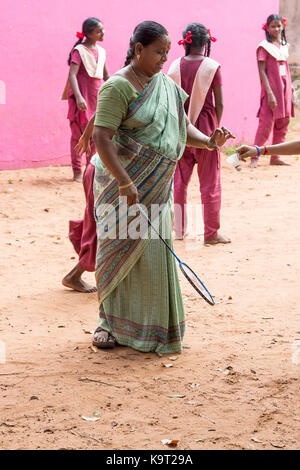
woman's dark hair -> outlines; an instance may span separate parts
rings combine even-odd
[[[210,56],[211,42],[210,36],[206,27],[199,23],[192,23],[187,25],[185,29],[182,34],[184,39],[186,38],[188,31],[190,31],[192,35],[191,40],[192,38],[192,44],[185,43],[185,55],[188,56],[191,50],[191,47],[201,47],[205,48],[204,51],[204,56],[208,57]]]
[[[124,66],[128,65],[134,57],[136,43],[140,43],[144,46],[147,46],[163,36],[168,34],[168,31],[160,24],[153,21],[144,21],[136,26],[134,30],[133,34],[130,40],[129,48],[127,54]]]
[[[93,31],[98,25],[98,24],[102,22],[98,19],[94,17],[90,17],[83,22],[82,27],[82,31],[85,37],[86,37],[93,32]],[[68,65],[72,64],[71,63],[71,56],[74,49],[78,44],[82,43],[83,39],[84,38],[79,38],[77,42],[74,45],[69,55],[68,61]]]
[[[281,34],[281,43],[282,45],[286,45],[287,43],[284,24],[282,16],[277,14],[271,14],[267,19],[266,27],[267,26],[269,26],[272,21],[280,21],[282,24],[284,29],[283,30]],[[265,32],[267,41],[269,42],[273,42],[269,33],[266,28]]]

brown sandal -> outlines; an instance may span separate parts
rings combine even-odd
[[[100,327],[96,327],[98,328],[94,331],[94,336],[93,345],[99,348],[104,349],[111,349],[115,347],[116,341],[114,337],[108,332]],[[102,332],[107,334],[107,338],[106,340],[98,341],[100,340],[95,340],[95,334],[100,333]]]

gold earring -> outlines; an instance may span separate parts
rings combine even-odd
[[[140,58],[140,54],[137,54],[137,59],[139,62]]]

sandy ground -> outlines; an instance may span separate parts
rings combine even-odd
[[[90,348],[92,336],[83,330],[93,330],[97,325],[97,294],[79,294],[64,288],[59,282],[78,260],[68,239],[68,219],[81,217],[84,205],[82,186],[70,181],[71,169],[66,167],[0,172],[1,261],[0,338],[6,344],[6,364],[0,364],[0,449],[166,449],[161,439],[179,439],[178,449],[297,449],[300,438],[299,392],[300,348],[300,255],[299,198],[300,161],[295,157],[286,157],[292,167],[270,167],[265,160],[256,171],[245,167],[240,174],[228,166],[223,155],[223,193],[222,232],[232,237],[233,244],[225,246],[204,247],[201,240],[175,241],[176,252],[203,278],[215,297],[217,304],[212,308],[198,297],[181,276],[187,321],[183,353],[174,360],[121,347],[111,351],[93,352]],[[193,177],[190,193],[190,202],[199,203],[197,177]],[[84,421],[81,416],[93,417],[95,413],[100,419],[96,422]],[[162,363],[173,363],[173,368],[162,367]],[[299,137],[299,122],[293,129]],[[93,284],[93,273],[85,277]],[[184,395],[174,399],[168,395]]]

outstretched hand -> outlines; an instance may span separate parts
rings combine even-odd
[[[75,145],[75,150],[78,155],[81,156],[82,156],[85,152],[87,156],[90,156],[91,152],[90,141],[90,139],[85,138],[84,135],[82,135],[79,140],[76,146]]]
[[[216,149],[223,146],[226,141],[231,138],[235,139],[235,137],[231,132],[230,130],[223,126],[222,128],[217,128],[214,132],[210,138],[208,142],[208,146],[211,148]]]
[[[240,147],[235,152],[239,154],[239,159],[243,161],[247,161],[245,159],[249,157],[256,157],[257,155],[257,151],[256,147],[245,145],[244,145]]]

